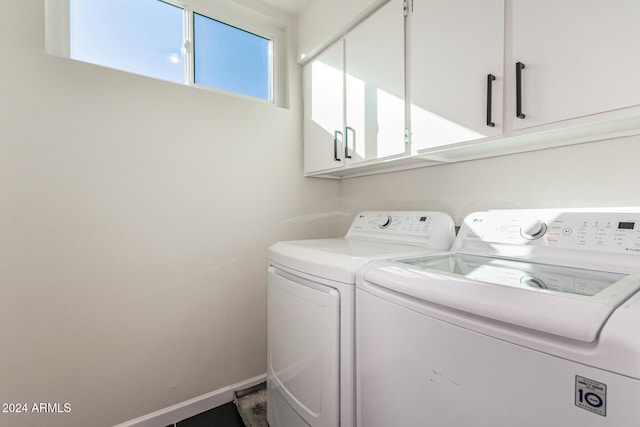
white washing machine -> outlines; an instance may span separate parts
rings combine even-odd
[[[357,215],[344,238],[321,239],[279,242],[268,249],[268,356],[267,379],[267,414],[270,427],[291,427],[306,426],[321,427],[355,427],[355,371],[354,304],[356,271],[371,261],[396,256],[412,256],[449,250],[454,240],[454,223],[448,215],[438,212],[362,212]]]
[[[640,236],[640,211],[628,213],[537,211],[497,211],[468,215],[449,254],[374,262],[357,277],[357,417],[359,426],[517,427],[623,427],[640,426]]]

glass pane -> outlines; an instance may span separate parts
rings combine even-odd
[[[469,279],[496,284],[536,290],[543,290],[587,296],[594,296],[624,278],[624,274],[538,264],[527,262],[461,254],[453,254],[401,260],[399,262],[412,265],[424,269],[442,271],[462,275]]]
[[[270,59],[271,41],[267,39],[198,14],[194,14],[194,83],[267,100],[271,100],[271,63]]]
[[[183,42],[183,9],[157,0],[70,0],[70,46],[71,58],[100,65],[180,83],[184,83],[184,70],[182,50]]]

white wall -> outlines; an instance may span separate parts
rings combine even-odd
[[[439,210],[449,213],[459,225],[470,212],[492,209],[640,206],[640,169],[637,164],[640,157],[640,137],[625,138],[533,152],[365,177],[348,179],[341,182],[341,198],[343,202],[343,211],[353,213],[368,209],[422,209]]]
[[[276,240],[334,235],[337,231],[338,182],[302,178],[299,75],[295,66],[291,66],[291,110],[174,84],[44,55],[44,1],[4,1],[0,21],[0,52],[4,55],[0,72],[0,344],[0,402],[71,403],[71,414],[0,415],[0,426],[108,426],[131,419],[266,372],[266,312],[265,249]]]

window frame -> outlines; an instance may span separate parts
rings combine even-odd
[[[184,71],[184,85],[204,90],[227,94],[261,102],[271,103],[277,106],[285,106],[285,38],[286,24],[255,10],[243,5],[231,2],[207,3],[207,0],[190,0],[186,1],[172,0],[156,0],[181,8],[183,12],[183,45],[182,52]],[[193,27],[194,13],[204,16],[263,38],[270,40],[270,62],[269,66],[270,94],[270,99],[265,99],[213,87],[197,84],[194,80],[194,38]],[[70,55],[70,0],[45,0],[45,49],[48,54],[73,59]],[[113,68],[119,71],[131,73],[130,71]],[[158,79],[152,76],[134,73],[135,74]],[[93,65],[111,68],[100,64]]]

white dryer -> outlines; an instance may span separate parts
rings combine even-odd
[[[345,238],[320,239],[279,242],[268,249],[268,355],[267,378],[267,416],[270,427],[295,427],[302,426],[325,427],[351,427],[355,425],[355,371],[354,304],[356,271],[371,261],[397,256],[412,256],[449,250],[454,240],[454,223],[448,215],[438,212],[361,212],[355,218]]]
[[[566,427],[628,427],[640,425],[640,219],[640,212],[497,211],[468,215],[449,254],[375,262],[362,271],[357,283],[357,353],[358,425],[363,427],[414,426],[461,427]]]

